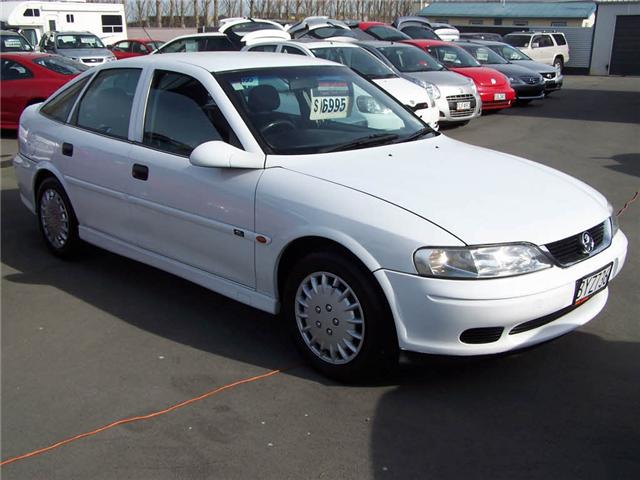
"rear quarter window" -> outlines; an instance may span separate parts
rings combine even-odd
[[[89,76],[71,85],[50,100],[41,108],[40,112],[44,115],[52,119],[62,122],[66,122],[73,107],[78,97],[89,79]]]
[[[567,43],[565,38],[564,35],[558,34],[554,34],[552,35],[557,44],[561,46],[566,44]]]

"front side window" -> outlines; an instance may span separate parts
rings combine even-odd
[[[0,36],[0,52],[16,52],[33,51],[32,47],[26,39],[19,35],[6,35],[4,34]]]
[[[105,135],[126,140],[128,134],[131,111],[136,88],[141,71],[140,69],[106,69],[97,74],[81,100],[75,115],[75,125]]]
[[[119,33],[123,32],[123,21],[121,15],[101,15],[102,25],[102,31],[105,33]]]
[[[130,42],[126,41],[125,41],[115,44],[112,50],[114,51],[123,52],[128,52],[130,47]]]
[[[258,45],[251,47],[248,49],[249,51],[260,52],[275,52],[276,50],[276,45],[270,44],[266,45]]]
[[[548,35],[543,35],[540,40],[540,47],[553,47],[554,45],[552,38]]]
[[[105,46],[97,36],[89,34],[59,34],[56,38],[56,45],[58,49],[91,49],[96,48],[104,49]]]
[[[217,79],[257,139],[269,153],[285,155],[308,154],[356,149],[370,146],[407,141],[433,132],[396,101],[374,85],[347,68],[335,66],[314,66],[310,67],[284,67],[246,70],[215,74]]]
[[[338,47],[332,47],[328,48],[314,48],[312,51],[316,57],[340,63],[349,67],[361,75],[369,79],[386,78],[392,78],[397,76],[390,68],[372,55],[366,51],[360,48]]]
[[[463,48],[468,52],[481,64],[504,64],[509,63],[503,58],[497,54],[489,48],[477,46],[465,45]]]
[[[33,76],[32,72],[21,64],[5,58],[2,58],[1,61],[0,80],[4,81],[15,80],[22,80],[32,78]]]
[[[76,75],[85,71],[90,67],[62,56],[47,56],[45,57],[40,57],[33,60],[33,62],[47,69],[63,75]]]
[[[391,46],[387,47],[379,47],[378,49],[400,72],[408,73],[445,70],[445,67],[430,55],[420,49],[412,47]]]
[[[301,50],[295,47],[287,45],[282,46],[282,53],[292,54],[297,55],[305,55],[305,53]]]
[[[436,45],[434,46],[428,47],[429,53],[437,57],[439,61],[448,67],[457,68],[476,67],[481,65],[470,54],[463,49],[459,47],[444,45]]]
[[[65,123],[78,97],[89,79],[90,78],[85,78],[74,83],[51,99],[41,108],[40,112],[51,118]]]
[[[198,80],[183,74],[165,71],[155,71],[147,103],[144,125],[143,144],[170,153],[187,156],[200,144],[214,140],[237,143],[231,140],[231,130],[222,113],[205,87]]]
[[[146,48],[148,47],[143,44],[138,42],[132,42],[129,49],[131,53],[140,54],[145,54],[149,53],[148,49]]]

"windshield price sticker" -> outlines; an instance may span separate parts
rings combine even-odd
[[[349,96],[323,96],[311,96],[311,105],[310,120],[320,120],[340,118],[345,118],[347,115],[349,104]]]

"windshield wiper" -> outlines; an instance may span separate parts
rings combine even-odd
[[[377,144],[381,145],[397,139],[400,136],[396,134],[374,134],[359,139],[334,146],[328,147],[330,148],[320,150],[321,153],[333,152],[351,149],[364,146],[372,146]]]
[[[398,143],[402,143],[412,141],[427,135],[435,133],[434,130],[429,127],[423,127],[423,128],[412,134],[408,136],[401,139]]]

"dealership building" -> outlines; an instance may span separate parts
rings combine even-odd
[[[599,0],[594,2],[574,1],[508,1],[454,1],[433,2],[421,9],[418,14],[436,22],[449,23],[464,31],[480,31],[504,34],[516,31],[552,30],[563,32],[567,38],[571,52],[571,58],[567,65],[569,71],[602,75],[612,74],[627,75],[640,75],[640,0]]]

